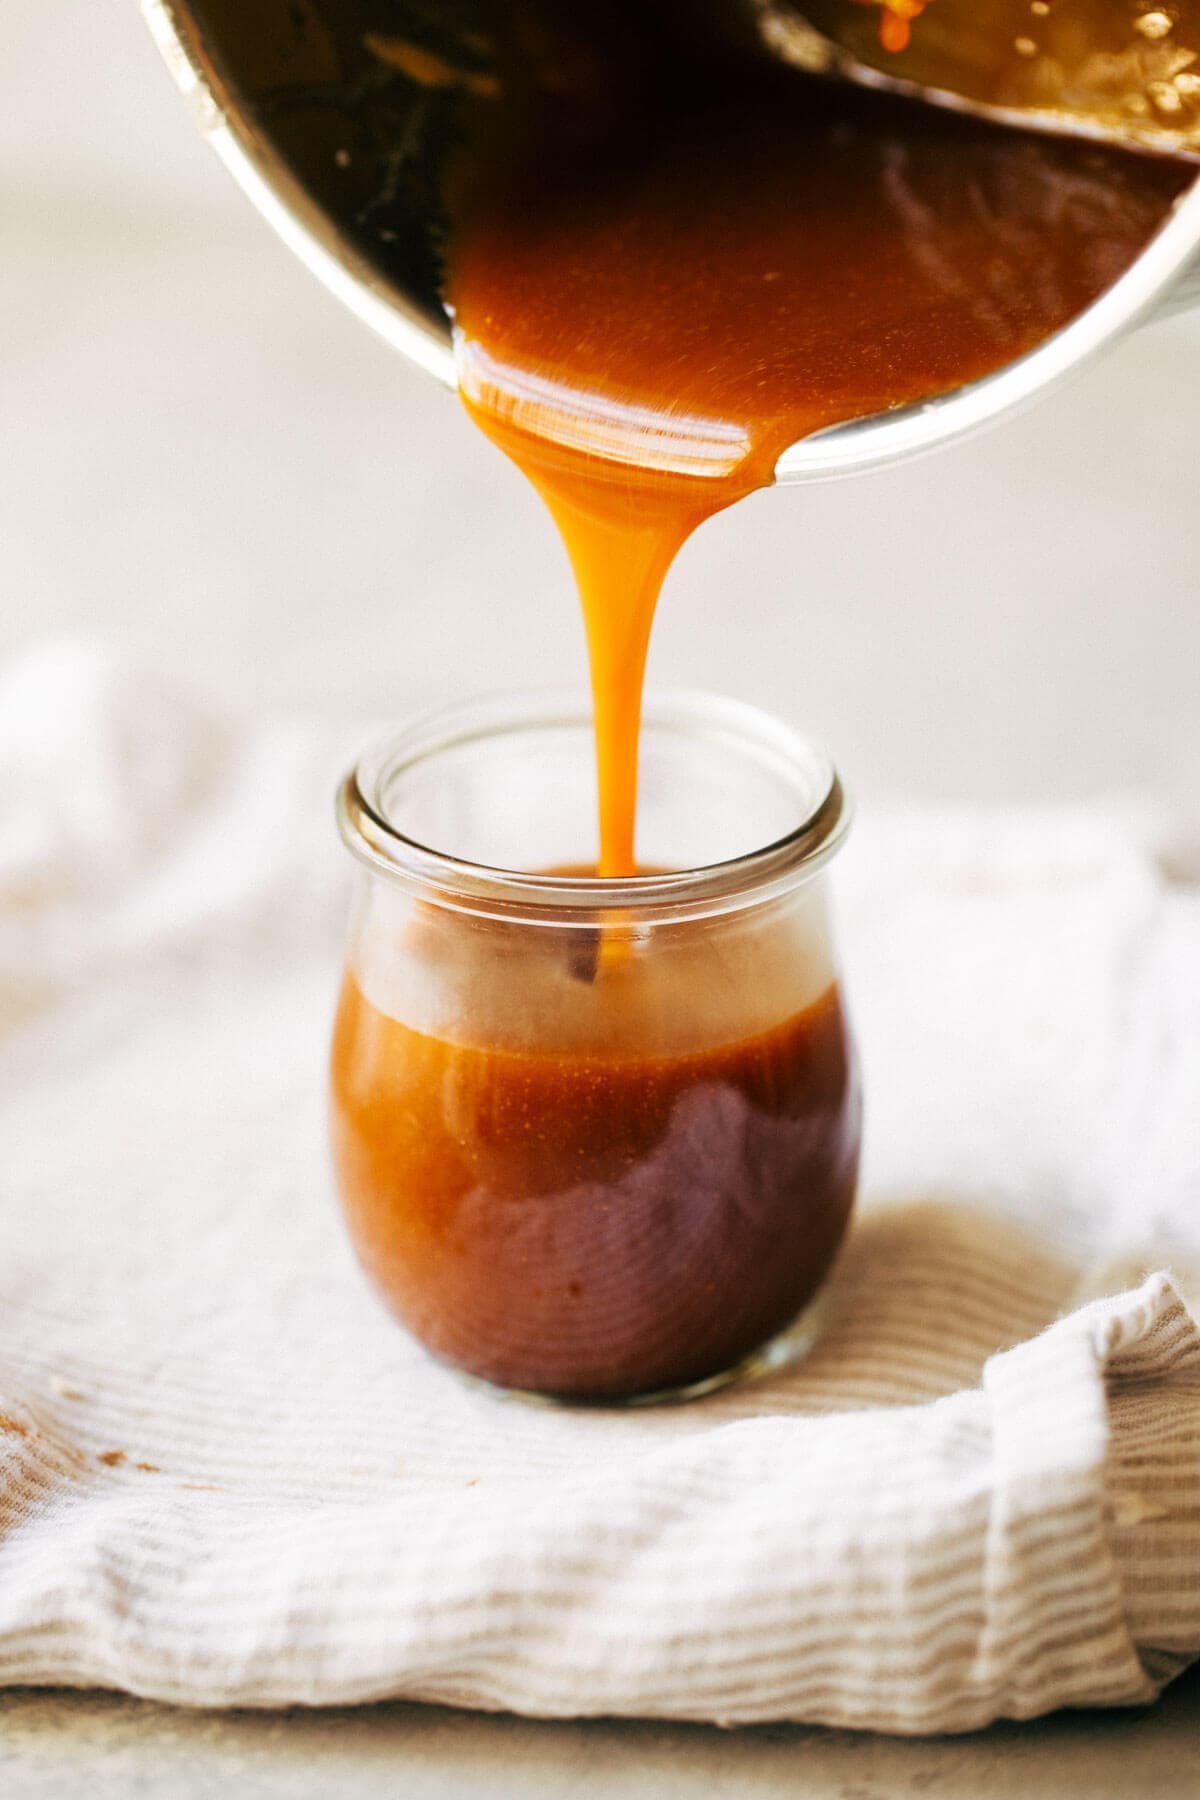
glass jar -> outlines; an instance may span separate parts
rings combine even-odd
[[[365,756],[338,795],[341,833],[360,865],[332,1057],[332,1142],[345,1216],[360,1261],[389,1308],[437,1358],[500,1387],[578,1400],[623,1401],[689,1394],[794,1355],[811,1335],[810,1304],[833,1262],[852,1207],[861,1133],[857,1063],[839,992],[824,873],[848,826],[845,795],[825,754],[768,716],[741,704],[699,695],[649,697],[643,719],[638,827],[641,875],[625,881],[596,880],[596,792],[590,704],[585,698],[537,695],[481,701],[427,716]]]

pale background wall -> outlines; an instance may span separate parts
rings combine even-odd
[[[557,542],[522,481],[472,432],[453,399],[403,364],[326,296],[269,233],[198,138],[129,0],[4,0],[0,21],[0,654],[48,631],[88,629],[249,706],[299,705],[384,715],[463,689],[582,674],[582,643]],[[1200,316],[1144,331],[1058,399],[975,444],[884,476],[760,496],[709,526],[683,557],[665,597],[652,661],[658,679],[722,687],[775,708],[827,738],[864,793],[1016,798],[1194,779],[1200,760]]]

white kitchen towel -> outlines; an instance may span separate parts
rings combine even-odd
[[[340,1226],[324,1145],[324,1077],[349,867],[331,826],[330,793],[360,734],[308,722],[238,726],[88,648],[38,649],[0,670],[0,1682],[100,1684],[196,1705],[334,1703],[397,1695],[543,1715],[626,1714],[733,1722],[788,1718],[911,1732],[961,1730],[1058,1706],[1145,1702],[1200,1650],[1200,1337],[1185,1302],[1200,1295],[1200,900],[1187,838],[1128,808],[866,815],[838,875],[848,992],[864,1048],[869,1121],[862,1205],[832,1283],[827,1331],[799,1369],[686,1406],[630,1412],[532,1409],[466,1386],[428,1360],[380,1310],[354,1265]]]

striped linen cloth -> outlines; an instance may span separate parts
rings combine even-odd
[[[798,1370],[688,1406],[625,1413],[527,1408],[467,1387],[427,1361],[370,1299],[342,1237],[323,1148],[324,1072],[348,872],[330,827],[329,792],[354,748],[347,732],[291,723],[239,727],[93,652],[69,646],[29,653],[0,674],[0,1682],[100,1684],[186,1704],[271,1706],[404,1696],[541,1715],[627,1714],[733,1723],[786,1718],[909,1732],[959,1731],[1060,1706],[1146,1702],[1200,1650],[1200,1338],[1186,1302],[1200,1297],[1200,895],[1189,840],[1126,808],[864,817],[840,875],[840,922],[849,991],[865,1054],[869,1124],[862,1206],[830,1289],[825,1335]]]

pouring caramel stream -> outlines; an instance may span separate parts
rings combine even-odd
[[[496,98],[480,104],[474,148],[464,167],[448,267],[460,390],[471,417],[523,470],[551,509],[572,562],[583,608],[594,698],[600,807],[600,873],[618,878],[634,872],[638,725],[647,646],[661,585],[679,548],[704,520],[771,480],[778,457],[793,442],[822,428],[930,397],[994,371],[1064,327],[1122,274],[1161,224],[1195,170],[1180,162],[1002,128],[881,95],[756,66],[681,64],[677,45],[647,26],[654,9],[614,4],[574,9],[565,27],[555,7],[506,8],[508,64]]]

